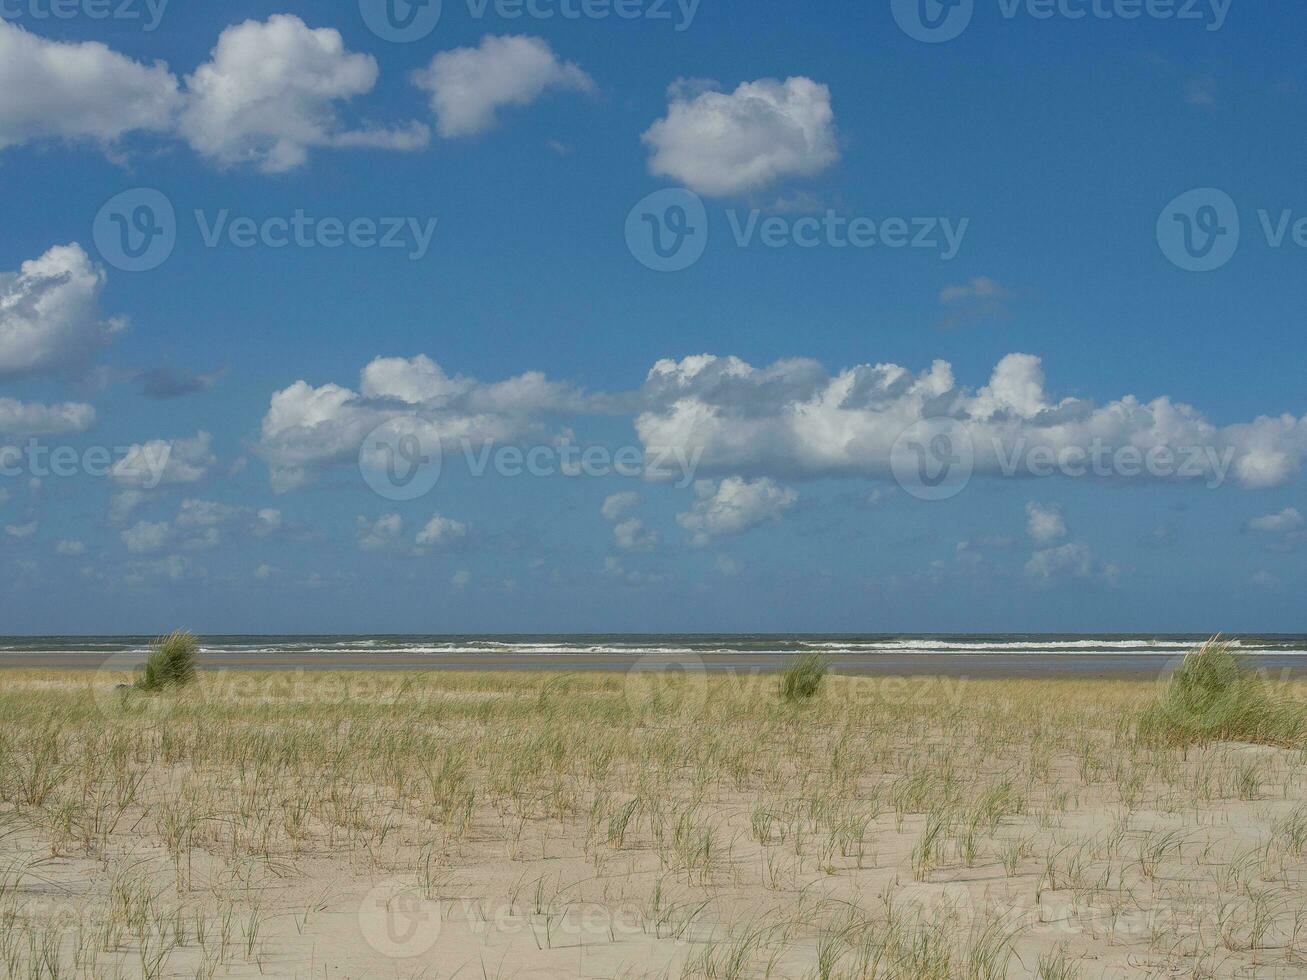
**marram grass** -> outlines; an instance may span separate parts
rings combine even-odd
[[[1139,735],[1142,740],[1180,745],[1208,741],[1242,742],[1293,747],[1307,742],[1307,706],[1277,692],[1272,684],[1240,658],[1234,645],[1216,638],[1187,654],[1154,703],[1145,710],[1139,721]]]
[[[198,639],[189,632],[179,630],[156,640],[153,644],[142,674],[134,684],[137,690],[153,693],[188,685],[195,680],[197,669]]]
[[[821,654],[811,653],[797,660],[789,665],[782,676],[780,692],[783,699],[790,702],[810,700],[818,694],[829,670],[829,662]]]

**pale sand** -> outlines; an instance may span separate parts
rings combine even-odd
[[[1129,723],[1157,688],[1131,682],[831,679],[817,703],[792,708],[777,701],[774,678],[508,674],[212,675],[183,695],[121,702],[102,676],[64,672],[0,672],[0,975],[114,977],[919,977],[1307,976],[1307,752],[1237,744],[1166,750],[1136,744]],[[32,970],[46,950],[61,972]]]

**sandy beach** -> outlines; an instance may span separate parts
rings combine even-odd
[[[667,0],[390,0],[235,4],[129,0],[0,0],[0,597],[0,980],[1307,980],[1307,406],[1307,154],[1306,0],[880,0],[858,3]]]
[[[1300,748],[1227,742],[1172,747],[1142,741],[1133,722],[1159,692],[1157,682],[830,676],[818,697],[795,705],[779,700],[775,676],[671,672],[211,672],[166,697],[117,692],[103,672],[6,670],[0,683],[0,971],[22,977],[741,977],[1300,977],[1307,968],[1307,753]]]

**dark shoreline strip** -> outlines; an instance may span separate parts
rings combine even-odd
[[[708,671],[773,672],[784,668],[792,654],[733,655],[704,654],[697,658],[659,655],[649,658],[618,654],[552,654],[540,657],[527,654],[423,655],[380,651],[364,655],[350,654],[209,653],[201,657],[202,670],[291,671],[302,670],[399,671],[496,671],[551,672],[582,671],[624,672],[636,668],[649,669],[677,663],[694,669],[700,660]],[[836,673],[877,676],[949,676],[982,679],[1078,678],[1139,680],[1159,677],[1176,663],[1178,655],[1145,653],[1117,654],[961,654],[863,655],[833,652],[830,659]],[[0,669],[94,670],[105,664],[104,656],[91,653],[0,652]],[[1250,658],[1253,666],[1278,678],[1307,678],[1307,657],[1266,655]],[[127,666],[116,657],[111,668]]]

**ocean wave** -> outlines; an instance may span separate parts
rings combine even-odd
[[[1177,636],[1050,636],[1012,634],[991,636],[898,635],[894,636],[645,636],[504,637],[484,636],[238,636],[205,638],[201,653],[214,658],[342,657],[477,658],[513,657],[534,658],[589,657],[779,657],[819,651],[833,658],[895,658],[940,656],[995,657],[1175,657],[1193,648],[1200,640]],[[142,637],[0,637],[0,654],[62,654],[106,657],[117,653],[140,654],[148,649],[149,639]],[[1231,641],[1249,657],[1307,657],[1307,636],[1249,636]]]

